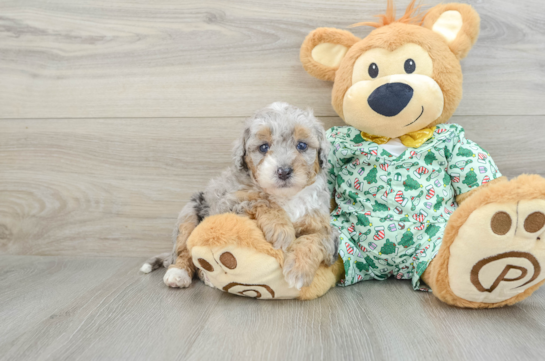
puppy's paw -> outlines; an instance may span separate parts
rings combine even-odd
[[[290,287],[294,287],[300,290],[303,287],[310,286],[318,268],[314,266],[305,262],[300,258],[296,257],[295,253],[288,253],[286,256],[283,269],[283,273],[286,281]]]
[[[261,226],[264,233],[266,240],[273,245],[274,248],[279,249],[286,251],[289,246],[295,239],[295,231],[292,225],[286,225],[269,223]]]
[[[191,284],[192,280],[187,271],[182,269],[174,268],[169,268],[165,274],[163,280],[166,285],[173,288],[186,288]]]

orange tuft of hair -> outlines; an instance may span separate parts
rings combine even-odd
[[[369,26],[377,28],[391,24],[395,22],[410,24],[421,25],[424,19],[424,17],[421,12],[421,4],[415,6],[416,0],[412,0],[410,4],[407,7],[403,16],[396,20],[395,16],[396,14],[395,8],[393,0],[388,0],[387,5],[386,14],[375,15],[382,20],[379,22],[362,22],[351,25],[350,27]]]

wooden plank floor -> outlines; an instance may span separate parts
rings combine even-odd
[[[196,282],[189,290],[170,290],[162,282],[163,270],[144,276],[137,272],[144,257],[171,249],[170,233],[177,214],[190,195],[230,163],[230,145],[239,135],[244,118],[269,103],[282,100],[298,106],[313,108],[327,128],[342,124],[330,105],[331,84],[309,77],[299,63],[299,46],[308,32],[321,25],[346,29],[352,23],[369,20],[386,9],[386,0],[201,0],[197,1],[147,0],[0,0],[0,278],[0,360],[349,360],[353,359],[424,360],[538,360],[545,354],[545,290],[510,308],[482,311],[460,310],[443,305],[431,295],[415,292],[406,281],[368,282],[344,289],[336,288],[319,300],[261,302],[221,293]],[[503,173],[511,178],[525,172],[545,175],[545,19],[545,3],[540,0],[462,0],[474,6],[482,17],[480,39],[462,64],[464,75],[464,98],[452,121],[465,126],[468,136],[490,152]],[[371,28],[352,29],[357,36],[364,37]],[[398,9],[404,8],[410,0],[397,0]],[[431,7],[441,1],[431,0],[424,2]]]
[[[347,29],[350,24],[369,20],[385,11],[387,0],[275,0],[210,0],[188,1],[155,0],[151,1],[89,0],[5,0],[0,3],[0,71],[3,86],[0,90],[0,118],[152,117],[191,117],[244,116],[273,101],[284,100],[299,106],[312,106],[321,117],[335,115],[330,105],[330,83],[319,81],[305,74],[299,62],[299,49],[303,39],[313,29],[324,26]],[[465,77],[465,98],[457,113],[463,115],[545,115],[545,103],[535,100],[545,98],[543,55],[545,50],[544,5],[542,0],[498,0],[476,1],[466,1],[474,6],[482,17],[481,34],[478,44],[463,62]],[[351,30],[361,38],[370,32],[370,28],[362,27]],[[398,8],[405,8],[410,0],[397,0]],[[428,6],[438,4],[438,0],[425,1]]]
[[[198,282],[185,290],[168,289],[162,282],[163,270],[144,276],[136,271],[142,260],[133,258],[82,258],[27,256],[0,256],[0,360],[304,360],[540,360],[545,352],[545,289],[540,290],[532,297],[512,307],[494,310],[462,310],[446,306],[429,294],[413,291],[408,281],[367,282],[343,289],[337,288],[316,301],[258,301],[220,292]]]

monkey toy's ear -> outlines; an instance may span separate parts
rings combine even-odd
[[[471,6],[466,4],[451,3],[449,4],[441,4],[431,8],[425,16],[423,26],[442,36],[447,43],[451,51],[455,54],[458,59],[464,58],[477,40],[480,28],[480,18],[478,14]]]
[[[300,59],[306,71],[311,75],[321,80],[334,81],[336,71],[345,55],[351,46],[360,40],[350,32],[333,28],[318,28],[311,32],[306,38],[301,47],[300,54]]]

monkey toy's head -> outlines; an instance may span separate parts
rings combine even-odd
[[[381,23],[361,23],[355,25],[369,25],[377,28],[361,40],[348,31],[331,28],[318,28],[308,35],[301,48],[301,60],[307,72],[317,78],[334,82],[332,94],[332,105],[339,116],[348,124],[368,134],[394,138],[448,121],[456,109],[462,97],[462,76],[460,60],[466,56],[478,37],[480,18],[471,6],[463,4],[447,4],[433,7],[424,16],[419,16],[413,0],[402,17],[396,20],[393,3],[389,0],[386,14],[380,16]]]

